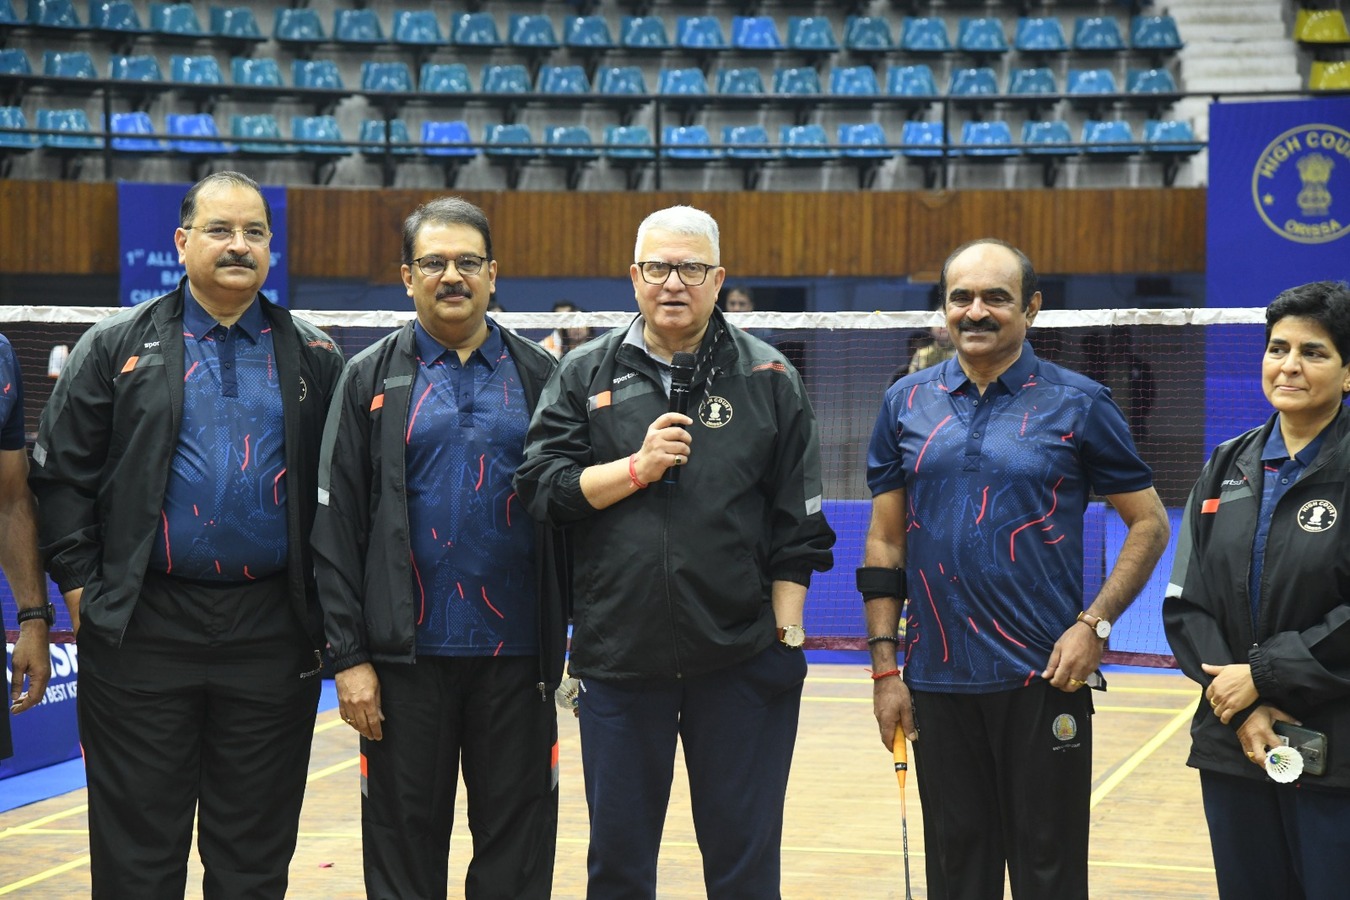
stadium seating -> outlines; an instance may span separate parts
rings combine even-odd
[[[1019,18],[1015,32],[1014,47],[1018,52],[1024,54],[1063,53],[1069,51],[1068,43],[1062,26],[1058,18],[1053,16],[1039,17],[1024,17]]]
[[[725,126],[722,131],[722,143],[726,145],[725,152],[728,158],[740,160],[765,160],[777,158],[780,154],[771,147],[767,131],[762,125]],[[752,185],[746,189],[753,189]]]
[[[634,191],[640,187],[643,168],[655,158],[654,142],[648,127],[639,125],[606,126],[603,155],[610,167],[624,170],[627,190]]]
[[[780,127],[780,142],[783,146],[784,158],[800,160],[827,160],[840,158],[839,151],[830,147],[830,141],[822,125],[815,124],[793,126],[785,125]]]
[[[544,154],[545,159],[565,164],[565,183],[569,190],[574,190],[578,187],[587,167],[600,156],[588,128],[578,125],[546,126]]]
[[[1109,16],[1079,16],[1075,21],[1072,49],[1076,52],[1118,52],[1125,49],[1125,43],[1116,17]]]
[[[1343,60],[1337,61],[1326,61],[1316,60],[1311,63],[1308,84],[1310,90],[1345,90],[1350,89],[1350,61]]]
[[[951,73],[948,94],[951,102],[969,108],[987,105],[989,97],[999,94],[997,75],[992,67],[954,68]]]
[[[207,156],[227,155],[233,151],[232,147],[218,140],[219,132],[214,119],[209,113],[185,114],[168,113],[166,117],[166,130],[170,137],[170,146],[178,153]]]
[[[170,57],[170,69],[172,82],[181,83],[219,85],[224,84],[224,78],[215,56],[205,55],[194,56],[174,55]]]
[[[945,23],[940,17],[921,17],[911,16],[904,19],[902,27],[900,45],[903,50],[912,53],[946,53],[951,51],[952,47]]]
[[[663,143],[662,156],[672,160],[703,161],[721,158],[721,151],[713,149],[710,136],[703,125],[692,125],[690,126],[665,126],[663,133]]]
[[[461,120],[453,121],[428,121],[423,123],[421,141],[425,146],[423,152],[429,156],[468,159],[477,156],[479,150],[471,145],[472,140],[467,123]]]
[[[529,93],[531,82],[529,73],[524,65],[518,64],[486,65],[482,71],[481,90],[486,93]]]
[[[887,140],[883,127],[878,123],[870,122],[859,124],[842,124],[838,126],[838,142],[843,146],[842,157],[856,166],[858,173],[858,186],[860,190],[873,187],[878,173],[885,161],[894,158],[895,152],[887,147]]]
[[[211,6],[209,17],[211,34],[218,37],[242,39],[250,41],[262,41],[264,38],[252,10],[245,6],[227,8]]]
[[[1041,162],[1043,170],[1043,184],[1048,189],[1055,185],[1061,162],[1066,157],[1076,156],[1080,151],[1073,144],[1072,136],[1067,122],[1059,120],[1029,121],[1024,123],[1020,140],[1025,146],[1023,152],[1030,158]]]
[[[292,144],[274,143],[265,143],[259,141],[275,141],[279,142],[283,140],[279,124],[273,114],[256,114],[254,115],[235,115],[231,117],[230,136],[238,141],[237,147],[240,153],[249,155],[270,157],[292,155],[296,152]]]
[[[162,153],[169,148],[163,139],[151,137],[156,132],[148,113],[139,110],[131,112],[116,112],[111,114],[107,130],[115,135],[130,135],[126,137],[112,137],[111,142],[112,149],[121,153],[134,154],[147,154]]]
[[[1191,124],[1186,121],[1161,121],[1149,119],[1144,124],[1144,149],[1147,156],[1163,163],[1163,181],[1165,186],[1173,186],[1181,162],[1204,149],[1203,145],[1196,141]]]
[[[85,110],[78,108],[72,109],[39,109],[37,117],[37,126],[39,130],[59,132],[54,134],[43,135],[40,139],[40,143],[49,148],[80,150],[97,149],[102,148],[102,139],[92,136],[92,128]]]
[[[745,50],[776,50],[784,47],[774,19],[770,16],[737,16],[733,18],[732,33],[732,44],[735,48]]]
[[[980,17],[961,17],[958,28],[957,49],[965,53],[981,57],[1006,54],[1009,48],[1002,21],[993,15]]]
[[[83,51],[60,52],[48,50],[43,53],[43,75],[51,77],[82,79],[94,79],[98,78],[90,53]]]
[[[335,10],[333,34],[335,40],[344,43],[371,44],[384,42],[385,38],[383,29],[375,10],[368,8],[360,8],[348,9],[340,8]]]
[[[0,49],[0,75],[28,75],[32,74],[31,64],[27,54],[21,49]]]
[[[114,55],[110,57],[109,76],[112,80],[121,81],[157,82],[163,81],[163,75],[156,57],[152,55],[122,56]]]
[[[647,95],[647,88],[641,68],[634,66],[619,66],[602,69],[597,80],[597,93],[615,95],[619,94],[634,95]]]
[[[871,66],[857,66],[834,68],[830,74],[830,93],[841,96],[873,96],[881,94],[875,71]]]
[[[489,12],[472,12],[453,16],[452,41],[455,45],[462,47],[474,46],[484,48],[491,48],[501,46],[502,42],[495,20]]]
[[[205,34],[192,3],[151,3],[150,5],[150,27],[153,31],[168,35],[197,37]]]
[[[663,20],[658,16],[625,16],[621,18],[620,41],[621,46],[628,48],[665,49],[672,46]]]
[[[716,81],[718,94],[742,94],[759,95],[765,93],[764,85],[759,70],[755,68],[735,68],[718,70]]]
[[[385,151],[386,135],[386,121],[381,119],[368,119],[361,122],[358,140],[364,144],[375,145],[362,148],[362,153],[368,156],[383,156]],[[410,135],[405,121],[401,119],[393,119],[389,121],[388,134],[389,151],[394,154],[407,155],[413,154],[414,150],[406,145],[410,143]]]
[[[1139,98],[1131,104],[1145,107],[1152,115],[1157,116],[1178,99],[1178,87],[1171,73],[1166,69],[1156,69],[1136,70],[1132,69],[1127,72],[1126,93]]]
[[[445,40],[435,13],[430,10],[400,10],[395,12],[393,30],[393,40],[399,44],[419,46],[435,46],[444,44]]]
[[[1012,146],[1013,140],[1010,127],[1006,121],[1000,120],[990,121],[968,121],[963,124],[959,146],[953,151],[974,159],[1001,159],[1019,155],[1019,151]]]
[[[567,65],[565,66],[545,66],[540,69],[536,82],[536,90],[543,93],[562,94],[578,94],[582,95],[590,93],[590,84],[584,69],[577,65]]]
[[[717,17],[709,15],[695,15],[691,16],[681,16],[677,19],[676,38],[677,46],[687,49],[710,50],[722,50],[727,48],[727,42]]]
[[[938,95],[937,89],[931,68],[926,63],[917,65],[897,66],[890,67],[887,74],[887,93],[892,96],[923,98],[932,98]]]
[[[330,115],[292,117],[292,137],[298,144],[297,150],[302,153],[326,156],[341,156],[351,154],[352,149],[341,144],[343,140],[336,118]]]
[[[275,59],[269,58],[252,59],[236,57],[231,60],[232,79],[236,85],[281,88],[282,82],[279,67]]]
[[[421,68],[418,86],[419,91],[429,93],[469,93],[472,89],[470,78],[467,67],[461,63],[446,64],[432,63],[424,63]]]
[[[1047,67],[1013,69],[1009,72],[1007,94],[1033,110],[1045,105],[1052,105],[1055,101],[1047,101],[1043,99],[1045,95],[1055,95],[1060,91],[1054,71]]]
[[[661,94],[708,94],[708,87],[703,72],[697,68],[677,68],[675,69],[662,69],[659,74],[657,91]]]
[[[1101,109],[1105,102],[1101,95],[1109,95],[1117,93],[1118,89],[1114,76],[1108,68],[1082,70],[1070,68],[1067,79],[1067,92],[1070,96],[1070,104],[1076,108],[1095,112]]]
[[[483,152],[488,161],[494,164],[504,166],[506,170],[507,187],[512,190],[518,187],[520,177],[526,165],[532,160],[540,156],[539,150],[535,147],[532,135],[528,127],[522,124],[495,124],[486,126]]]
[[[134,33],[141,33],[145,31],[136,8],[132,3],[121,0],[121,2],[90,2],[90,26],[98,30]]]
[[[21,107],[15,106],[0,106],[0,176],[7,175],[13,156],[27,153],[39,146],[38,137],[28,131],[29,125]]]
[[[17,25],[20,21],[14,10],[10,0],[0,0],[0,25]]]
[[[573,16],[568,21],[565,31],[564,42],[568,47],[575,48],[608,49],[616,45],[605,17],[601,15]]]
[[[307,60],[297,59],[292,61],[292,80],[294,85],[300,88],[330,90],[343,90],[344,86],[336,63],[331,60]]]
[[[856,52],[861,51],[886,52],[895,48],[889,22],[884,16],[850,16],[845,20],[844,45],[848,50]]]
[[[909,159],[923,164],[923,178],[924,186],[930,189],[935,187],[939,170],[938,165],[944,155],[945,131],[941,122],[906,121],[902,127],[900,154]]]
[[[1177,23],[1171,15],[1136,15],[1132,17],[1130,29],[1130,46],[1135,50],[1148,51],[1159,54],[1167,54],[1179,52],[1184,46],[1178,31]]]
[[[361,91],[366,92],[410,92],[414,90],[412,74],[407,64],[403,62],[363,62],[361,68]]]
[[[797,95],[817,95],[821,93],[821,86],[819,72],[813,67],[776,68],[774,75],[772,90],[774,94]]]
[[[839,47],[834,31],[829,19],[824,16],[791,16],[788,22],[788,33],[787,44],[790,49],[801,51],[816,51],[824,53],[832,53],[837,51]]]
[[[65,28],[74,29],[82,27],[71,0],[28,0],[27,20],[30,24],[51,28]]]
[[[326,36],[317,11],[308,7],[298,8],[277,8],[275,15],[273,36],[280,44],[308,43],[325,41]]]
[[[537,14],[512,14],[509,21],[508,41],[512,46],[542,49],[551,49],[560,46],[551,20],[548,16]]]
[[[1082,140],[1085,154],[1099,157],[1120,157],[1138,153],[1143,149],[1135,141],[1133,130],[1129,122],[1124,120],[1112,120],[1104,121],[1088,119],[1083,122]]]

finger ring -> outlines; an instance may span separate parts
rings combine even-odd
[[[1069,679],[1069,684],[1078,687],[1085,686],[1085,681],[1080,680],[1072,678]]]
[[[684,461],[684,457],[680,455],[675,455],[675,465],[682,465]]]
[[[345,722],[350,723],[352,722],[352,718],[344,715],[343,719]]]
[[[1246,755],[1249,759],[1253,759],[1254,760],[1256,755],[1254,751],[1247,751]]]

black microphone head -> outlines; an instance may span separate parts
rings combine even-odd
[[[679,384],[688,386],[692,381],[695,366],[697,361],[696,356],[692,353],[681,351],[674,354],[671,361],[672,375],[672,384]]]

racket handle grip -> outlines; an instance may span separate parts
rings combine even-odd
[[[892,748],[895,768],[896,773],[902,787],[907,769],[907,746],[905,734],[901,725],[897,724],[894,735]]]

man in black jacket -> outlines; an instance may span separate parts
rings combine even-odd
[[[499,327],[485,314],[497,272],[487,217],[479,208],[459,198],[440,198],[419,208],[404,222],[402,275],[417,318],[351,360],[325,429],[319,512],[312,543],[343,718],[361,734],[363,841],[367,895],[373,898],[445,898],[457,771],[463,767],[474,848],[465,885],[465,897],[522,900],[550,897],[557,824],[556,715],[551,694],[561,677],[565,640],[565,556],[560,534],[535,524],[513,491],[512,478],[521,460],[528,420],[556,363],[548,351]]]
[[[805,674],[803,608],[812,573],[831,567],[834,536],[823,515],[817,424],[798,373],[776,349],[729,324],[714,307],[723,278],[717,223],[703,211],[683,206],[654,212],[640,225],[630,274],[640,314],[628,328],[617,329],[565,356],[536,410],[517,486],[528,510],[558,525],[570,525],[576,546],[576,612],[570,670],[583,684],[579,713],[590,827],[588,898],[631,900],[655,896],[658,849],[670,790],[677,737],[683,745],[708,898],[778,898],[781,833],[785,796]],[[669,411],[673,357],[681,352],[695,355],[687,414]]]
[[[78,713],[88,781],[91,870],[94,895],[143,898],[182,897],[195,812],[206,897],[282,898],[294,849],[318,698],[321,631],[307,542],[315,507],[319,431],[343,364],[340,354],[320,331],[292,317],[258,293],[268,274],[272,213],[256,182],[237,172],[219,172],[202,179],[185,195],[174,239],[187,276],[174,291],[97,323],[77,343],[42,414],[30,482],[38,497],[40,545],[48,570],[67,600],[80,649]]]

